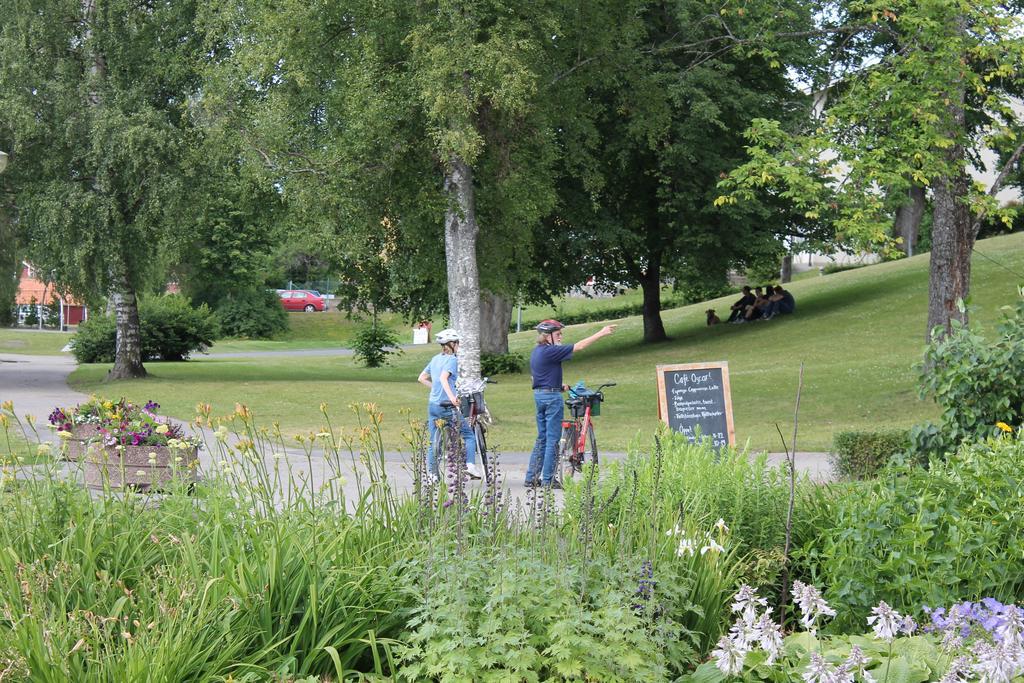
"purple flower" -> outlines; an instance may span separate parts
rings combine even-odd
[[[155,412],[160,408],[160,404],[159,404],[151,400],[146,402],[144,406],[144,410],[148,412]]]

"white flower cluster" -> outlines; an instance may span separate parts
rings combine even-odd
[[[676,552],[677,557],[692,556],[697,555],[699,541],[685,536],[685,532],[677,523],[673,528],[665,532],[666,537],[681,537]],[[725,551],[725,547],[708,533],[703,540],[703,545],[699,548],[699,552],[702,556],[710,552],[717,554]],[[721,517],[714,526],[718,533],[720,538],[727,534],[729,529]]]
[[[815,586],[805,584],[800,581],[795,581],[793,585],[793,598],[801,612],[801,625],[811,633],[815,634],[818,626],[817,621],[819,617],[833,617],[837,614],[824,600],[819,590]]]
[[[758,596],[755,589],[744,584],[734,598],[732,612],[740,614],[727,635],[722,637],[712,652],[717,667],[726,674],[737,675],[741,673],[747,654],[758,648],[764,650],[768,655],[766,663],[772,665],[782,653],[783,645],[783,636],[781,626],[772,619],[767,608],[767,600]]]

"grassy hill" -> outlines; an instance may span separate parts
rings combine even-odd
[[[658,426],[654,367],[659,364],[725,360],[729,362],[737,439],[763,449],[780,450],[777,422],[789,439],[800,362],[806,365],[798,447],[802,450],[828,449],[836,431],[907,426],[936,414],[934,406],[917,398],[913,365],[920,359],[925,336],[928,254],[907,259],[795,282],[790,288],[797,300],[798,313],[766,322],[705,327],[703,311],[711,305],[724,313],[733,297],[663,312],[671,341],[651,346],[640,343],[642,323],[638,316],[621,320],[618,333],[585,351],[565,366],[567,383],[585,379],[589,385],[616,380],[597,424],[600,446],[619,451],[638,435],[647,436]],[[400,448],[409,418],[425,418],[425,391],[415,380],[434,348],[409,351],[382,370],[358,368],[350,358],[303,357],[246,359],[204,359],[182,364],[147,364],[152,377],[141,382],[102,383],[107,366],[83,366],[70,379],[76,389],[139,400],[156,399],[173,415],[188,419],[197,400],[211,402],[219,413],[230,413],[236,401],[248,404],[265,425],[276,419],[288,433],[316,429],[322,424],[317,406],[326,401],[334,424],[352,428],[357,422],[346,406],[353,402],[374,401],[384,409],[387,446]],[[974,320],[989,328],[1000,317],[1000,307],[1014,303],[1024,278],[1024,233],[988,239],[977,244],[978,255],[974,258],[972,293]],[[506,450],[529,450],[536,435],[528,374],[499,378],[501,383],[487,390],[495,420],[492,442]],[[536,335],[526,332],[511,336],[512,349],[527,355]],[[600,328],[599,323],[570,327],[565,336],[569,344]]]

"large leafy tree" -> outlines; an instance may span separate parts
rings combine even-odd
[[[106,294],[112,300],[117,320],[117,352],[110,378],[143,377],[136,295],[154,276],[162,243],[174,238],[184,192],[179,165],[187,139],[189,98],[197,91],[201,44],[194,29],[195,2],[186,0],[170,3],[129,0],[10,0],[0,18],[0,104],[5,132],[13,139],[11,178],[21,226],[26,229],[32,261],[74,292],[93,301]]]
[[[210,13],[211,30],[240,35],[218,67],[217,88],[226,101],[243,103],[237,115],[253,159],[264,165],[269,179],[281,186],[292,214],[323,236],[325,248],[338,250],[337,261],[364,261],[363,271],[389,281],[367,290],[388,292],[386,303],[411,312],[435,311],[446,302],[451,324],[463,334],[461,375],[479,376],[480,312],[483,292],[511,296],[533,279],[531,237],[534,225],[554,207],[554,163],[560,151],[554,132],[566,98],[583,91],[571,86],[573,77],[597,49],[593,46],[629,23],[629,3],[595,3],[571,8],[553,0],[531,3],[435,0],[431,2],[273,3],[248,1],[215,5],[232,11]]]
[[[966,309],[957,303],[969,295],[971,253],[982,215],[1000,212],[993,195],[1005,178],[1003,174],[994,188],[979,188],[970,180],[969,167],[984,147],[1009,144],[1006,169],[1012,168],[1024,147],[1018,144],[1019,118],[1010,98],[1023,84],[1024,26],[1018,5],[990,0],[968,3],[953,0],[822,3],[818,33],[823,37],[823,77],[818,80],[820,92],[833,93],[829,104],[801,135],[788,134],[773,120],[756,120],[748,132],[750,159],[724,183],[723,203],[749,199],[768,187],[798,203],[807,215],[832,221],[841,235],[856,243],[894,247],[887,239],[894,213],[890,197],[905,195],[916,185],[929,188],[933,205],[932,244],[929,287],[928,334],[948,331],[954,320],[966,321]],[[838,35],[842,59],[833,58]]]
[[[727,269],[780,253],[782,236],[809,235],[816,226],[775,196],[724,210],[713,205],[720,176],[738,164],[744,156],[742,132],[756,116],[792,118],[807,105],[781,67],[781,60],[809,50],[805,39],[774,40],[770,51],[764,48],[765,32],[783,25],[790,29],[811,24],[808,3],[749,4],[737,12],[699,0],[645,3],[633,48],[622,51],[594,68],[605,72],[605,78],[592,78],[588,106],[561,127],[566,148],[560,209],[546,229],[551,240],[561,245],[556,253],[568,255],[581,272],[601,276],[605,281],[642,287],[645,341],[659,341],[667,338],[660,314],[660,292],[668,278],[685,287],[704,289],[724,284]]]

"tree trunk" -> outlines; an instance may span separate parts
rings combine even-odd
[[[788,283],[792,281],[792,274],[793,258],[792,254],[787,254],[782,257],[780,272],[780,283]]]
[[[459,157],[452,158],[444,178],[444,189],[448,196],[448,204],[445,215],[445,247],[450,316],[452,327],[458,331],[461,339],[458,366],[460,383],[480,379],[480,292],[476,250],[478,227],[476,219],[472,168]]]
[[[510,301],[498,295],[482,291],[480,317],[481,353],[492,354],[503,354],[508,353],[508,339],[513,307]]]
[[[136,296],[126,277],[122,276],[117,279],[115,287],[110,296],[114,304],[116,320],[116,341],[115,362],[107,376],[107,380],[131,379],[145,377],[147,373],[142,363],[140,324]]]
[[[644,342],[659,342],[668,340],[660,313],[660,264],[656,262],[650,264],[640,279],[643,295],[643,306]]]
[[[944,156],[950,170],[934,182],[934,211],[930,260],[928,320],[926,334],[926,341],[949,332],[954,319],[967,323],[967,311],[961,309],[960,300],[966,301],[970,284],[971,254],[976,235],[976,227],[966,203],[971,181],[966,171],[966,156],[962,144],[958,143],[947,148]],[[948,108],[951,139],[958,139],[965,127],[964,99],[966,90],[958,82],[952,90]]]
[[[967,322],[967,313],[959,309],[958,300],[966,300],[969,293],[971,262],[971,254],[975,238],[970,212],[964,202],[969,190],[970,179],[962,170],[952,178],[941,178],[936,181],[934,192],[934,213],[930,259],[928,318],[926,340],[932,340],[932,331],[938,327],[940,335],[951,331],[951,321],[955,319]]]
[[[893,229],[893,235],[902,239],[902,249],[908,257],[914,255],[918,239],[920,225],[924,214],[926,202],[925,186],[914,184],[909,189],[906,196],[907,200],[896,212]]]

